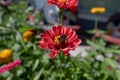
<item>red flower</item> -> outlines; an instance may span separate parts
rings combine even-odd
[[[32,14],[28,16],[30,22],[33,22],[34,20],[34,16]]]
[[[71,28],[66,27],[59,25],[57,26],[53,26],[51,30],[46,30],[45,33],[40,34],[40,35],[42,39],[43,40],[39,41],[39,46],[40,48],[49,49],[51,50],[50,57],[52,59],[58,54],[62,51],[64,55],[69,56],[70,56],[69,52],[67,51],[71,50],[75,50],[75,49],[81,42],[81,40],[77,38],[79,37],[77,36],[75,31]]]
[[[16,67],[20,65],[22,61],[20,60],[15,60],[15,61],[10,63],[6,65],[4,65],[1,67],[0,68],[0,74],[1,74],[7,71],[12,70]]]
[[[72,11],[76,11],[78,4],[78,0],[48,0],[48,4],[54,4],[58,6],[60,8],[67,9],[71,9]]]

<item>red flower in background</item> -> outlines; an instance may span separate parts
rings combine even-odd
[[[34,20],[34,15],[30,14],[32,15],[28,15],[30,16],[28,17],[30,22],[33,22]]]
[[[0,67],[0,74],[1,74],[7,71],[12,70],[16,67],[20,65],[22,61],[20,60],[16,60],[8,64],[4,65]]]
[[[64,26],[59,25],[57,26],[52,27],[52,29],[50,30],[46,30],[45,33],[40,34],[40,35],[42,39],[43,40],[39,41],[39,46],[40,48],[49,49],[51,50],[50,57],[52,59],[58,54],[62,51],[64,55],[69,56],[70,56],[69,52],[67,51],[71,50],[75,50],[75,49],[81,42],[81,40],[77,38],[79,37],[77,36],[75,31],[71,28],[64,27]]]
[[[71,11],[76,11],[78,4],[78,0],[48,0],[48,4],[54,4],[58,6],[59,8],[68,9],[73,10]]]

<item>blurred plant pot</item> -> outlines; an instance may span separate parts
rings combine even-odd
[[[120,45],[120,38],[117,38],[107,34],[103,34],[95,33],[92,38],[92,42],[93,41],[98,37],[103,37],[105,41],[115,44]]]

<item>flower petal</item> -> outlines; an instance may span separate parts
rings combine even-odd
[[[63,53],[65,55],[68,57],[71,55],[69,53],[68,50],[64,50]]]
[[[47,49],[48,48],[46,43],[42,40],[37,43],[39,43],[39,47],[42,48]]]
[[[50,54],[50,58],[52,59],[56,57],[58,53],[57,51],[52,51]]]
[[[60,8],[67,9],[69,9],[75,12],[77,8],[78,2],[78,0],[67,0],[62,2],[57,0],[48,0],[48,4],[51,4],[49,5],[54,4],[56,5]]]
[[[53,26],[51,30],[48,30],[44,33],[43,33],[40,35],[42,39],[43,40],[39,41],[39,46],[40,48],[49,49],[53,51],[50,53],[50,57],[52,60],[55,56],[56,58],[57,53],[58,55],[60,51],[63,51],[63,54],[67,56],[70,56],[69,52],[68,54],[69,50],[75,50],[75,49],[81,42],[81,41],[76,34],[76,32],[71,28],[70,28],[60,25],[56,26]],[[63,43],[61,42],[60,44],[56,44],[54,40],[56,36],[60,36],[60,40],[61,39],[65,42]],[[68,37],[63,38],[62,34],[63,35],[64,34]]]

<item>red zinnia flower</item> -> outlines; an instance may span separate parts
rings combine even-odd
[[[78,4],[78,0],[48,0],[48,4],[54,4],[58,6],[60,8],[67,9],[71,9],[72,11],[76,11]]]
[[[79,37],[77,36],[75,31],[71,28],[66,27],[59,25],[57,26],[52,27],[52,29],[50,30],[46,30],[45,33],[43,33],[40,35],[42,39],[43,40],[39,41],[39,46],[40,48],[49,49],[51,50],[50,57],[52,59],[58,54],[62,51],[64,55],[69,56],[71,55],[67,52],[70,50],[75,50],[75,49],[81,42],[81,40],[77,38]]]

